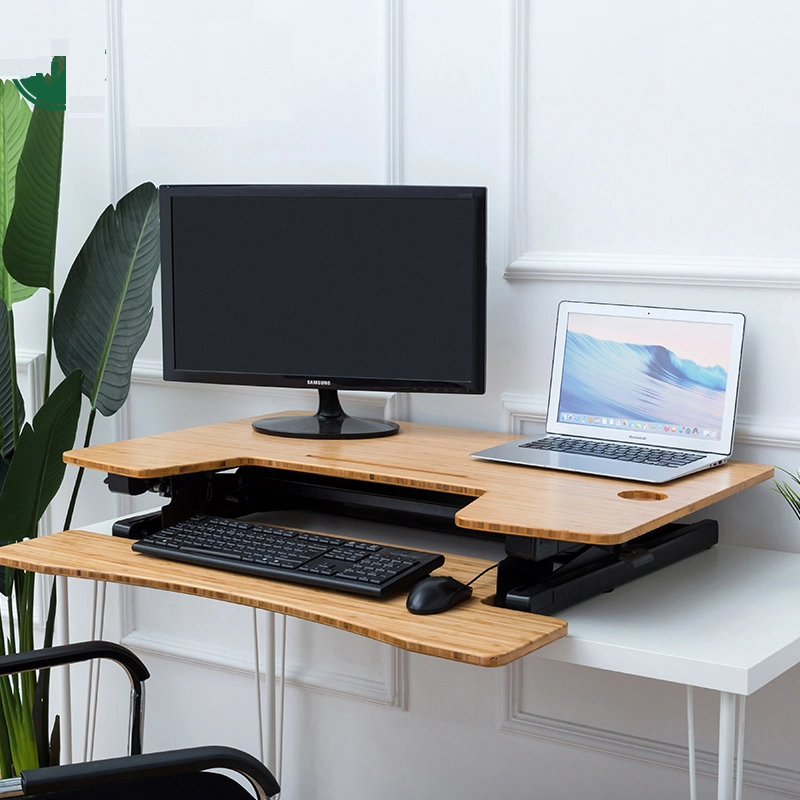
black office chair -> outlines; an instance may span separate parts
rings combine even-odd
[[[274,796],[281,790],[272,773],[260,762],[248,754],[229,747],[207,746],[142,755],[142,731],[143,683],[150,675],[142,661],[125,647],[110,642],[95,641],[44,649],[0,657],[0,676],[103,658],[117,662],[127,673],[131,682],[131,706],[129,756],[78,764],[49,767],[21,771],[19,777],[0,780],[0,797],[41,797],[50,800],[160,800],[252,800],[253,795],[230,775],[206,770],[224,769],[244,777],[260,800]]]

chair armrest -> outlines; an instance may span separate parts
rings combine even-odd
[[[75,663],[101,658],[115,661],[121,665],[132,678],[140,682],[147,680],[150,674],[143,662],[129,650],[121,645],[101,640],[97,640],[46,648],[5,655],[0,660],[0,676]]]
[[[140,754],[142,748],[143,682],[149,678],[150,674],[144,663],[132,652],[122,645],[101,640],[95,640],[11,654],[0,657],[0,675],[7,675],[99,659],[115,660],[126,672],[131,684],[130,744],[130,754]]]
[[[247,778],[261,798],[271,797],[281,791],[278,783],[268,768],[252,756],[234,748],[218,746],[206,746],[76,764],[20,771],[22,792],[27,796],[108,783],[197,772],[217,768],[232,770]]]

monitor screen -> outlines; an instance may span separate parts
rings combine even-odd
[[[485,358],[486,213],[484,188],[384,186],[182,186],[160,186],[164,320],[164,379],[322,389],[324,404],[339,401],[326,392],[342,389],[393,391],[483,393]],[[288,432],[283,435],[322,435],[314,432]]]

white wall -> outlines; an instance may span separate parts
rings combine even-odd
[[[792,0],[674,0],[670,3],[580,0],[285,0],[158,0],[7,0],[0,42],[0,74],[15,75],[13,61],[68,50],[68,104],[59,251],[61,279],[103,206],[140,182],[336,182],[487,185],[489,193],[489,318],[488,391],[484,397],[421,396],[388,400],[417,421],[526,432],[541,429],[556,305],[562,298],[742,310],[748,317],[736,458],[796,468],[800,441],[800,317],[796,310],[800,285],[800,215],[799,6]],[[289,622],[284,798],[514,797],[673,798],[687,793],[683,688],[526,658],[518,668],[488,671],[405,654],[344,633]],[[218,741],[258,751],[252,691],[251,611],[164,594],[110,590],[109,635],[118,635],[144,655],[153,671],[146,733],[149,747]],[[314,403],[311,394],[166,385],[160,379],[159,312],[138,360],[129,405],[116,419],[101,424],[94,441],[139,435]],[[800,795],[798,704],[800,674],[795,669],[752,697],[748,704],[746,795],[754,799]],[[712,508],[725,542],[798,552],[798,523],[767,484]],[[75,522],[83,524],[135,506],[107,495],[99,475],[89,479]],[[711,774],[716,740],[715,696],[698,692],[700,769]],[[42,349],[40,297],[18,311],[19,344],[31,357]],[[73,582],[73,634],[86,630],[87,588]],[[107,730],[121,710],[111,704],[100,721],[101,753],[115,749]],[[382,414],[386,397],[354,402]],[[711,782],[703,778],[700,796],[710,797]],[[63,517],[63,499],[54,511],[54,524]]]

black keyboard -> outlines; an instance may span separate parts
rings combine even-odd
[[[147,555],[284,581],[341,590],[352,593],[376,597],[382,597],[413,584],[444,563],[444,555],[394,547],[286,528],[202,515],[198,515],[188,520],[147,535],[133,544],[132,549]]]
[[[676,451],[639,445],[562,437],[547,437],[539,440],[523,443],[521,447],[599,457],[623,461],[675,468],[688,464],[703,458],[703,454],[684,451]]]

